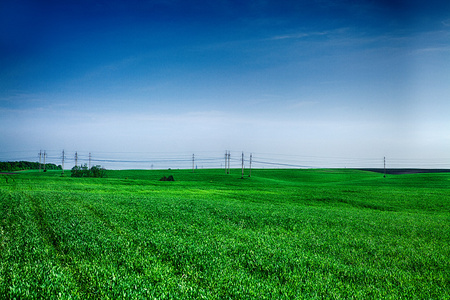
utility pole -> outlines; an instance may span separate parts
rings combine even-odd
[[[227,160],[228,152],[226,149],[225,156],[225,169],[227,175],[228,173]]]
[[[252,152],[250,155],[250,163],[249,164],[250,166],[249,169],[250,167],[249,172],[249,177],[251,177],[252,163]]]
[[[43,153],[44,161],[44,172],[46,172],[46,152],[44,149],[44,155]]]
[[[41,172],[41,164],[42,150],[40,150],[39,155],[39,172]]]
[[[62,175],[64,175],[64,165],[65,153],[63,149],[62,154]]]
[[[194,167],[195,161],[194,154],[192,154],[192,168],[194,174]]]
[[[75,152],[75,167],[77,167],[78,163],[77,165],[78,157],[77,152]]]
[[[89,169],[91,169],[91,154],[89,151]]]
[[[241,179],[243,179],[244,173],[244,152],[242,152],[242,161],[241,159],[242,163],[242,168],[241,175]]]
[[[231,155],[230,151],[228,151],[228,174],[230,174],[230,159]]]
[[[386,159],[384,156],[384,179],[386,176]]]

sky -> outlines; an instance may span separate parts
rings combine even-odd
[[[243,1],[231,0],[201,1],[166,0],[134,1],[40,1],[0,1],[0,160],[37,160],[39,150],[46,150],[51,160],[60,165],[64,149],[67,164],[73,164],[76,151],[86,159],[90,152],[98,162],[111,168],[150,168],[151,161],[168,159],[174,167],[181,167],[175,160],[188,161],[195,152],[201,165],[222,167],[225,150],[230,150],[237,164],[243,151],[247,164],[250,152],[261,167],[271,167],[264,162],[309,167],[383,167],[383,157],[394,167],[450,168],[450,1],[371,1],[294,1],[272,0]]]

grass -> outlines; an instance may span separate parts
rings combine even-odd
[[[399,175],[383,177],[379,174],[353,170],[253,170],[251,178],[240,179],[240,172],[235,169],[230,176],[222,170],[201,170],[141,171],[137,170],[108,171],[108,178],[79,178],[61,177],[59,172],[21,172],[17,175],[0,175],[0,295],[7,299],[32,298],[61,299],[149,299],[199,298],[212,299],[363,299],[372,298],[395,299],[450,299],[450,173]],[[159,177],[173,175],[176,182],[159,182]]]

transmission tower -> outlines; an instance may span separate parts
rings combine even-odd
[[[227,175],[228,173],[228,169],[227,164],[228,156],[227,158],[228,154],[228,152],[226,149],[225,156],[225,169]]]
[[[41,162],[42,154],[42,150],[40,150],[39,155],[39,172],[41,172]]]
[[[228,151],[228,174],[230,174],[230,159],[231,155],[230,151]]]
[[[65,153],[63,149],[62,154],[62,175],[64,175],[64,165]]]
[[[241,179],[243,179],[244,173],[244,152],[242,152],[242,160],[241,158],[242,164]]]

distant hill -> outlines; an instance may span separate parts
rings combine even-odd
[[[38,162],[20,161],[17,161],[13,162],[0,162],[0,171],[13,171],[28,170],[39,169],[39,166],[41,166],[41,169],[44,169],[44,164],[39,164]],[[62,170],[61,164],[57,166],[57,165],[49,163],[48,163],[46,164],[45,165],[45,169],[50,170]]]

